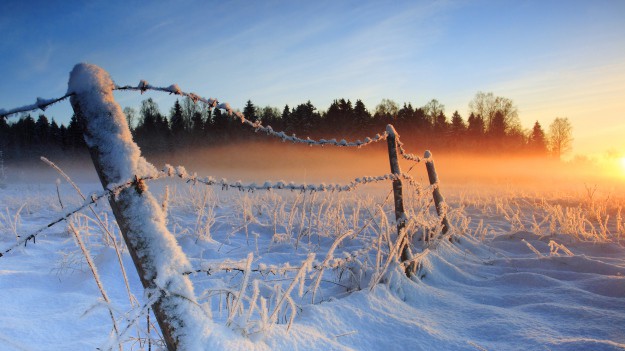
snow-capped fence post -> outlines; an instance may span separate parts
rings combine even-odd
[[[201,341],[202,332],[208,322],[206,318],[199,312],[192,285],[188,277],[182,274],[190,269],[189,261],[166,226],[161,207],[147,189],[146,185],[138,177],[153,175],[157,173],[156,169],[143,158],[138,147],[134,142],[121,108],[115,101],[113,95],[114,84],[107,72],[94,65],[77,64],[70,74],[68,93],[72,93],[71,102],[74,111],[84,130],[84,137],[103,188],[108,189],[134,178],[134,184],[109,197],[109,202],[148,298],[156,300],[152,307],[168,350],[198,348],[192,343]]]
[[[426,150],[424,156],[426,160],[426,167],[430,184],[434,187],[433,192],[433,197],[437,214],[441,217],[442,229],[442,233],[445,234],[447,233],[450,227],[446,214],[445,201],[440,191],[438,177],[435,167],[431,152],[428,150]]]
[[[394,201],[395,213],[395,217],[397,225],[397,236],[398,240],[402,237],[401,233],[405,228],[406,215],[404,210],[402,184],[401,177],[401,171],[398,160],[397,133],[392,125],[390,123],[386,128],[389,157],[391,172],[395,177],[392,182]],[[410,257],[408,244],[410,240],[408,237],[406,244],[399,246],[403,247],[401,255],[401,261],[403,262],[407,261]],[[406,273],[409,278],[412,273],[412,268],[406,266]]]

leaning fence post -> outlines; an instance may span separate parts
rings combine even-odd
[[[428,150],[426,150],[424,156],[426,163],[426,167],[430,184],[434,187],[433,192],[433,197],[435,205],[436,211],[439,217],[442,217],[441,221],[442,225],[442,233],[445,234],[448,232],[450,226],[446,214],[446,208],[444,208],[445,201],[440,191],[438,178],[435,167],[431,152]]]
[[[188,343],[201,339],[201,333],[207,322],[199,312],[192,285],[188,277],[181,274],[190,269],[190,263],[172,235],[167,229],[161,207],[140,179],[136,178],[133,184],[110,196],[109,202],[144,288],[148,296],[156,296],[152,309],[159,325],[168,350],[185,349],[191,348]],[[103,187],[109,189],[132,178],[156,174],[155,168],[143,158],[138,147],[133,141],[128,125],[119,105],[115,101],[113,95],[114,83],[105,71],[95,65],[77,64],[70,74],[68,92],[75,94],[70,98],[74,112],[84,128],[84,136],[95,167]]]
[[[401,237],[401,232],[405,229],[406,221],[406,217],[404,209],[401,175],[401,170],[398,162],[397,141],[398,136],[393,126],[390,123],[386,128],[389,157],[391,172],[395,177],[392,182],[394,201],[395,213],[395,217],[397,225],[397,235],[398,241]],[[406,243],[403,247],[401,255],[401,261],[405,262],[411,257],[408,244],[411,240],[405,239]],[[406,267],[406,273],[409,278],[412,273],[412,267]]]

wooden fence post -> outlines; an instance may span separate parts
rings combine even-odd
[[[438,178],[435,167],[431,152],[428,149],[423,156],[426,160],[426,167],[430,184],[434,186],[433,195],[436,211],[439,217],[442,217],[441,221],[442,225],[442,233],[445,234],[447,233],[450,227],[446,214],[446,210],[447,209],[443,208],[445,202],[443,197],[440,191]]]
[[[200,339],[199,331],[206,322],[199,312],[192,285],[188,277],[181,274],[190,267],[188,260],[173,236],[166,227],[161,208],[142,182],[136,177],[135,184],[109,197],[109,202],[143,286],[149,295],[158,297],[152,307],[168,350],[187,348],[182,340]],[[114,100],[113,93],[114,85],[108,74],[97,66],[86,64],[77,64],[70,74],[69,91],[75,94],[71,98],[72,107],[84,130],[84,136],[97,173],[104,188],[125,182],[137,176],[141,177],[156,170],[141,155],[138,146],[133,142],[128,125],[119,105]]]
[[[397,141],[398,136],[393,126],[390,123],[386,128],[389,157],[391,172],[397,177],[392,182],[394,201],[395,213],[395,217],[397,225],[397,235],[398,241],[401,237],[401,232],[405,230],[406,221],[406,217],[404,209],[401,175],[401,170],[398,162]],[[404,244],[401,255],[401,262],[407,261],[410,257],[409,243],[412,241],[406,235]],[[413,270],[412,266],[407,266],[405,272],[409,278],[412,274]]]

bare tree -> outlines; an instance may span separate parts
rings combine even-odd
[[[135,123],[137,114],[135,109],[131,107],[125,107],[123,110],[124,115],[125,115],[130,129],[133,130],[135,127]]]
[[[377,105],[375,110],[375,114],[381,117],[392,119],[396,117],[399,110],[399,106],[395,101],[388,99],[382,99],[382,101]]]
[[[573,137],[572,136],[572,126],[567,117],[558,117],[550,124],[549,129],[549,142],[551,149],[552,153],[560,160],[562,155],[571,150],[572,146]]]
[[[192,120],[195,113],[197,112],[201,112],[200,105],[192,100],[188,96],[181,100],[181,107],[182,117],[184,125],[184,130],[190,130],[193,124]]]
[[[430,100],[427,104],[423,106],[423,109],[431,125],[436,125],[437,119],[439,115],[444,114],[445,106],[435,99]]]
[[[517,129],[521,126],[518,117],[518,111],[512,100],[504,97],[495,96],[492,92],[486,93],[482,92],[478,92],[469,104],[470,113],[472,113],[476,116],[481,116],[484,120],[487,131],[491,132],[495,129],[504,129],[499,132],[507,132],[513,129]]]

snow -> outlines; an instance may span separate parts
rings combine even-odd
[[[452,210],[464,204],[463,214],[472,220],[462,225],[459,217],[451,217],[455,228],[464,228],[456,240],[437,240],[415,255],[422,268],[414,280],[406,279],[402,268],[391,262],[384,279],[370,287],[368,274],[352,280],[375,265],[376,230],[368,228],[358,236],[337,234],[333,228],[358,229],[366,224],[368,211],[360,211],[359,227],[347,226],[357,208],[377,208],[391,184],[371,185],[360,193],[318,193],[316,200],[288,191],[245,193],[215,189],[206,194],[217,206],[210,240],[196,241],[193,232],[197,219],[194,202],[205,185],[186,185],[171,179],[150,183],[150,190],[158,194],[167,184],[170,191],[168,223],[157,221],[150,230],[158,231],[166,225],[189,258],[186,262],[182,256],[156,263],[176,275],[180,269],[212,269],[211,274],[195,273],[189,275],[198,294],[195,312],[203,319],[211,316],[214,326],[196,331],[203,336],[194,344],[187,344],[187,350],[369,350],[392,349],[421,350],[621,350],[625,348],[625,247],[614,240],[584,240],[556,229],[549,235],[549,222],[539,230],[512,230],[513,224],[499,209],[510,205],[515,197],[502,191],[493,196],[490,205],[450,191],[446,194]],[[108,345],[117,348],[115,338],[111,338],[111,321],[99,292],[64,225],[53,226],[35,243],[0,257],[0,338],[3,350],[90,350]],[[56,199],[55,180],[35,186],[10,183],[0,194],[0,201],[6,209],[0,219],[0,249],[16,242],[6,213],[12,216],[26,202],[26,210],[21,213],[18,230],[26,234],[63,214]],[[104,244],[97,228],[76,226],[82,232],[122,329],[128,324],[125,316],[141,315],[140,307],[130,307],[113,248]],[[293,212],[297,216],[305,207],[311,213],[309,230],[319,231],[319,236],[301,237],[298,249],[293,245],[298,236],[298,221],[289,229],[286,223]],[[525,228],[531,228],[531,216],[539,217],[550,208],[527,200],[519,208]],[[132,291],[142,305],[147,300],[127,252],[123,256]],[[216,291],[231,291],[234,296],[247,296],[231,312]],[[83,203],[68,184],[61,183],[61,194],[68,207]],[[242,231],[241,207],[246,202],[254,209],[249,218],[249,239]],[[125,349],[140,349],[131,339],[137,337],[136,325],[121,338]],[[314,304],[310,303],[320,265],[325,267]],[[80,184],[84,192],[98,190],[99,184]],[[138,323],[140,336],[146,337],[145,316]],[[335,220],[339,203],[345,214],[345,220]],[[271,224],[273,208],[279,221],[276,232]],[[96,211],[111,214],[101,201]],[[382,206],[391,219],[391,202]],[[273,241],[280,235],[286,235],[288,241]],[[290,313],[290,303],[295,303],[297,314]],[[377,216],[375,227],[386,225]],[[614,216],[608,223],[614,235]],[[369,254],[369,268],[361,265]],[[361,199],[375,196],[371,204]],[[249,310],[252,299],[258,308]],[[279,324],[269,323],[272,314]],[[352,286],[349,292],[339,285]],[[282,300],[282,309],[273,309]],[[156,200],[146,206],[159,206]],[[148,227],[139,217],[136,222]]]
[[[119,183],[132,179],[136,175],[147,176],[156,174],[156,169],[143,158],[138,147],[133,141],[126,119],[120,107],[114,100],[113,91],[115,86],[108,73],[95,65],[85,64],[77,64],[70,74],[68,86],[68,94],[76,94],[70,98],[80,104],[83,115],[89,116],[88,122],[90,126],[89,130],[94,132],[89,133],[86,138],[87,145],[91,146],[98,145],[104,167],[103,171],[112,183]]]

